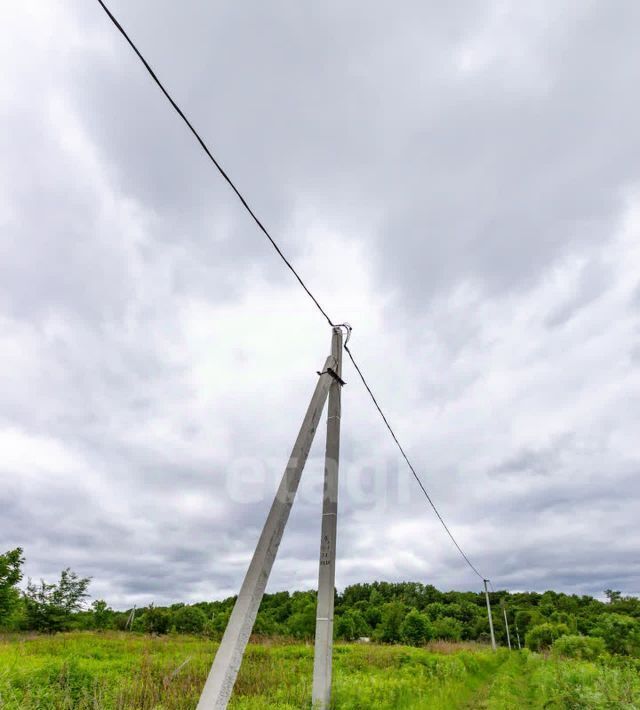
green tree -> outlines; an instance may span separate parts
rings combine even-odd
[[[103,630],[110,627],[113,615],[113,611],[104,600],[96,600],[91,604],[92,616],[92,627],[98,630]]]
[[[460,610],[459,615],[454,616],[465,624],[473,624],[481,612],[478,607],[478,606],[468,601],[462,601],[460,605]]]
[[[576,617],[564,611],[555,611],[550,615],[549,620],[554,623],[559,623],[566,624],[572,634],[576,634],[578,629]]]
[[[84,600],[89,596],[87,591],[91,578],[81,578],[68,568],[62,571],[59,582],[50,584],[41,579],[38,585],[29,580],[24,596],[26,612],[26,622],[29,629],[52,633],[68,629],[71,621],[72,615],[83,608]]]
[[[403,604],[397,600],[383,604],[380,624],[378,626],[375,634],[377,639],[387,643],[395,643],[401,640],[400,628],[405,617],[405,609]]]
[[[432,621],[442,617],[449,616],[449,612],[448,605],[441,602],[434,602],[427,605],[425,610],[428,616]]]
[[[381,607],[385,600],[381,593],[375,588],[371,590],[368,600],[370,607]]]
[[[375,630],[380,623],[382,619],[382,611],[381,607],[377,606],[369,606],[363,613],[365,619],[367,623],[372,630]]]
[[[253,634],[264,637],[282,635],[282,628],[275,617],[278,615],[277,609],[259,610],[252,632]]]
[[[625,655],[636,655],[640,650],[640,625],[634,618],[616,613],[609,613],[601,616],[596,625],[592,631],[592,635],[602,638],[606,644],[607,650],[611,653]]]
[[[610,604],[615,603],[622,600],[622,595],[620,591],[610,589],[606,589],[604,592]]]
[[[206,614],[199,608],[195,606],[181,606],[173,615],[173,625],[176,631],[181,633],[198,634],[203,632],[207,619]]]
[[[420,646],[433,637],[433,630],[427,616],[418,612],[414,607],[405,617],[400,627],[400,636],[402,641],[407,644],[415,646]]]
[[[525,635],[529,629],[537,625],[544,623],[544,620],[539,611],[535,608],[518,609],[515,614],[515,624],[517,627],[520,634]]]
[[[288,621],[287,626],[289,633],[296,638],[303,639],[308,639],[313,638],[315,634],[316,614],[316,604],[314,599],[309,598],[302,604],[296,604],[297,610],[291,616]]]
[[[22,580],[22,572],[21,567],[24,562],[23,551],[20,547],[0,555],[0,628],[7,624],[19,604],[20,595],[16,585]]]
[[[212,618],[207,621],[203,629],[204,633],[211,638],[221,638],[226,628],[232,611],[231,607],[228,608],[224,608],[214,612]]]

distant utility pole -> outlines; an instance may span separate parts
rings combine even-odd
[[[506,630],[507,642],[509,650],[511,650],[511,645],[510,638],[509,627],[506,610],[506,605],[505,605],[503,600],[501,600],[501,604],[504,618],[505,626]]]
[[[521,650],[521,644],[517,622],[515,624],[516,636],[518,645],[518,649]]]
[[[136,605],[134,605],[130,613],[126,623],[125,626],[125,630],[130,629],[128,630],[132,630],[133,622],[135,618]]]
[[[312,690],[313,709],[324,710],[329,709],[331,692],[335,572],[337,517],[338,477],[340,438],[342,353],[342,331],[334,328],[332,342],[332,355],[336,363],[335,371],[337,375],[331,384],[328,397],[328,412],[325,457],[325,471],[320,549],[313,677]]]
[[[342,334],[340,327],[334,327],[332,337],[332,353],[327,359],[319,378],[283,476],[265,523],[199,701],[197,710],[224,710],[227,706],[282,537],[309,452],[332,384],[344,385],[340,377]],[[340,399],[333,388],[332,407],[328,413],[338,417],[328,421],[327,442],[327,456],[334,456],[334,461],[326,465],[331,474],[326,476],[324,498],[333,493],[333,484],[337,485],[337,463],[339,436]],[[324,610],[328,619],[333,613],[333,585],[335,545],[335,521],[325,527],[323,514],[323,534],[327,533],[329,540],[327,557],[329,573],[321,573],[323,591],[331,581],[331,607]],[[325,681],[316,683],[314,674],[314,691],[326,693],[326,669],[322,675]],[[331,635],[327,644],[320,646],[325,649],[325,657],[331,658]],[[326,661],[314,664],[320,670],[326,667]],[[324,629],[332,629],[332,624],[326,623]],[[337,507],[326,509],[334,513]],[[321,560],[325,548],[321,547]],[[321,595],[324,602],[326,592]]]
[[[488,580],[484,578],[484,585],[486,601],[491,637],[492,648],[495,652],[496,648],[496,644],[493,624],[491,608],[490,600],[489,595],[487,584]]]

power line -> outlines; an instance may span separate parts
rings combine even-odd
[[[109,18],[125,39],[143,64],[151,77],[161,90],[171,105],[192,133],[204,151],[260,229],[267,238],[282,260],[293,274],[299,283],[331,326],[335,325],[289,261],[285,256],[266,228],[223,168],[213,155],[203,139],[159,79],[154,71],[116,18],[102,0],[97,0]]]
[[[220,174],[231,188],[259,228],[269,241],[277,253],[329,324],[334,327],[334,323],[304,282],[293,266],[283,253],[277,244],[229,176],[213,155],[207,145],[182,110],[169,93],[147,61],[122,26],[102,0],[96,0],[135,53],[171,105],[189,129]],[[479,578],[485,579],[471,562],[454,537],[431,498],[394,432],[349,348],[345,343],[344,347],[360,378],[404,459],[431,507],[448,535],[466,563]]]
[[[388,420],[381,408],[377,400],[347,345],[344,348],[362,381],[374,404],[408,466],[430,505],[446,532],[461,555],[468,565],[480,579],[485,579],[482,575],[471,562],[458,543],[445,522],[430,496],[423,484],[415,469],[404,450]]]

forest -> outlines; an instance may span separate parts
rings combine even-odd
[[[19,548],[0,554],[0,629],[7,632],[32,631],[47,633],[88,630],[98,631],[117,630],[161,635],[174,633],[202,635],[212,639],[221,639],[236,598],[188,604],[178,602],[169,606],[150,606],[120,610],[113,609],[102,599],[89,600],[90,581],[65,568],[56,581],[29,581],[22,586],[23,551]],[[431,585],[418,582],[375,582],[352,585],[335,594],[334,632],[337,639],[347,641],[368,640],[386,644],[423,645],[432,640],[490,642],[489,625],[484,591],[440,591]],[[499,589],[490,593],[494,629],[499,645],[507,645],[505,614],[509,625],[512,646],[538,651],[565,645],[568,653],[586,658],[596,657],[604,652],[625,656],[640,656],[640,600],[608,588],[604,593],[606,602],[587,595],[581,596],[552,591],[514,593]],[[314,637],[316,594],[313,590],[288,592],[284,591],[265,595],[254,627],[254,636],[308,640]]]

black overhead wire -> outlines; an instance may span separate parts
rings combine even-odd
[[[332,328],[336,325],[304,282],[277,244],[229,176],[213,155],[205,142],[164,86],[145,58],[131,39],[120,23],[102,0],[97,0],[101,7],[135,53],[171,105],[189,129],[218,171],[236,195],[244,207],[280,257],[329,324]],[[479,578],[485,579],[471,562],[454,537],[432,500],[394,432],[349,348],[345,343],[344,348],[398,448],[431,507],[448,535],[467,564]]]
[[[187,126],[209,158],[213,163],[221,175],[234,192],[254,221],[267,238],[280,257],[298,281],[302,287],[331,326],[335,326],[333,322],[280,249],[275,241],[231,179],[213,155],[207,145],[178,105],[166,89],[144,57],[130,38],[124,29],[102,0],[97,0],[105,12],[136,54],[154,81],[158,86],[172,106]]]
[[[468,565],[479,578],[485,579],[471,562],[458,543],[445,522],[426,489],[399,441],[395,433],[366,380],[360,368],[356,362],[349,348],[346,344],[344,348],[378,411],[397,446],[427,500],[446,532],[461,555]]]

